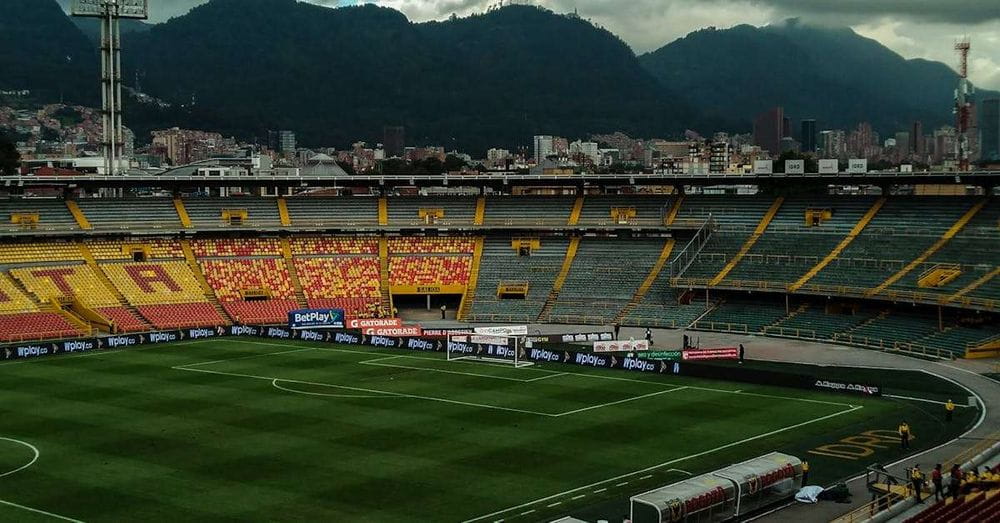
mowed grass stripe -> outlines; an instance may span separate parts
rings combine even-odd
[[[390,380],[449,398],[478,397],[525,402],[555,412],[567,404],[593,405],[697,382],[681,378],[634,383],[590,378],[585,371],[529,383],[410,369],[369,369],[356,361],[407,353],[380,350],[343,352],[335,357],[312,349],[272,357],[263,354],[317,347],[301,343],[247,344],[235,339],[203,341],[80,358],[73,356],[37,360],[31,364],[0,367],[0,380],[16,384],[13,400],[0,402],[5,432],[39,446],[43,455],[36,465],[17,474],[16,502],[89,521],[138,520],[326,520],[431,521],[454,520],[510,506],[576,485],[691,453],[751,432],[723,420],[762,424],[798,416],[806,419],[825,406],[688,389],[557,418],[407,399],[383,400],[311,397],[273,389],[270,381],[178,371],[170,368],[235,357],[244,359],[224,364],[264,371],[340,379]],[[507,377],[552,375],[572,368],[557,365],[520,369],[442,362],[436,354],[413,353],[406,365],[464,369]],[[711,467],[712,460],[701,460],[689,468]],[[737,452],[753,452],[760,446],[748,445]]]

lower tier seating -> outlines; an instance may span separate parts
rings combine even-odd
[[[209,302],[198,303],[146,305],[137,307],[143,317],[158,329],[168,329],[215,325],[223,325],[227,323]]]
[[[344,309],[346,317],[355,318],[373,318],[378,316],[382,308],[382,304],[381,297],[372,298],[318,298],[308,299],[307,301],[310,308],[329,308]]]
[[[97,312],[114,323],[115,331],[123,333],[134,332],[141,332],[151,329],[151,325],[141,318],[137,316],[130,310],[124,307],[103,307],[96,310]]]
[[[0,341],[8,342],[80,336],[81,332],[58,313],[50,312],[32,312],[0,315]]]
[[[222,305],[228,315],[237,323],[252,324],[283,324],[288,322],[288,312],[300,308],[296,300],[284,299],[276,299],[272,300],[252,301],[231,301],[223,302]]]

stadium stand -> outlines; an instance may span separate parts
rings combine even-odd
[[[83,260],[77,244],[58,241],[48,243],[0,243],[0,264],[5,265],[38,264],[48,262],[70,262]]]
[[[350,255],[357,254],[378,255],[378,241],[375,237],[324,236],[304,236],[291,238],[290,245],[294,256],[307,255]]]
[[[267,227],[276,228],[280,226],[280,219],[276,198],[232,197],[234,198],[192,198],[184,200],[184,204],[194,229],[218,229],[230,227],[232,223],[224,220],[224,210],[241,211],[246,211],[246,217],[240,221],[240,225],[246,227]]]
[[[295,300],[295,291],[290,279],[284,260],[270,258],[268,259],[246,259],[202,260],[201,267],[206,278],[228,315],[238,323],[278,324],[287,322],[288,312],[299,308]]]
[[[343,308],[349,317],[374,317],[382,307],[378,259],[372,256],[346,256],[344,257],[315,257],[295,259],[295,267],[301,280],[309,306],[316,308],[330,307]]]
[[[338,197],[334,198],[303,196],[286,198],[287,207],[293,224],[300,227],[341,227],[374,226],[378,224],[378,208],[376,199],[367,197]]]
[[[101,261],[122,260],[135,261],[134,255],[129,249],[137,249],[148,255],[152,259],[180,259],[184,257],[183,252],[178,242],[172,240],[157,238],[145,238],[140,240],[124,242],[118,241],[86,241],[86,245],[95,259]]]
[[[546,238],[540,242],[539,248],[531,251],[530,255],[522,256],[512,247],[512,238],[505,236],[487,238],[484,244],[475,299],[468,319],[472,321],[532,322],[537,319],[565,257],[568,241],[563,238]],[[527,294],[522,298],[501,299],[497,294],[501,283],[527,283]]]
[[[280,240],[273,238],[241,238],[235,239],[227,238],[225,239],[198,239],[191,242],[192,250],[197,258],[234,257],[267,256],[282,256]]]
[[[472,225],[474,220],[476,204],[475,198],[457,196],[453,197],[438,197],[401,197],[391,198],[387,207],[388,215],[388,224],[397,226],[437,224],[442,225]]]
[[[486,203],[484,224],[495,226],[563,226],[567,224],[576,198],[570,197],[532,197],[494,196],[486,199]]]
[[[87,198],[76,201],[79,207],[95,231],[129,231],[134,230],[149,231],[164,230],[175,231],[182,228],[182,224],[171,199],[155,198],[127,199],[123,200],[102,198]]]
[[[474,247],[474,240],[470,238],[442,237],[393,237],[388,239],[389,254],[472,254]]]
[[[0,199],[0,231],[8,233],[26,232],[30,233],[68,231],[79,230],[79,226],[67,207],[65,201],[60,199],[24,198],[20,199]],[[34,218],[14,224],[18,215],[27,215]]]
[[[662,225],[669,211],[674,199],[673,197],[650,195],[603,195],[585,197],[579,221],[580,225],[609,225],[625,223],[631,225]],[[615,214],[619,216],[618,220],[613,219]],[[623,212],[614,213],[615,208]],[[634,212],[634,216],[628,216]]]
[[[397,285],[415,286],[423,285],[464,285],[468,282],[471,266],[471,256],[448,256],[434,255],[432,256],[394,256],[389,259],[390,275],[390,285]]]
[[[227,323],[207,299],[189,265],[182,261],[165,262],[127,263],[105,264],[100,267],[129,303],[137,308],[140,313],[149,323],[158,328],[179,328],[192,326],[221,325]]]

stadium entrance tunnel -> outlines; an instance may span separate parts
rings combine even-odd
[[[420,321],[428,321],[441,320],[441,307],[444,306],[446,319],[454,320],[462,299],[462,294],[419,294],[407,295],[393,294],[393,306],[399,311],[399,315],[403,320]]]

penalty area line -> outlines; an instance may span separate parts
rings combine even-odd
[[[8,506],[46,516],[60,520],[75,523],[84,523],[83,521],[65,516],[42,510],[0,499],[0,505]]]
[[[794,424],[723,445],[697,453],[671,460],[635,471],[627,473],[562,492],[470,519],[464,521],[463,523],[471,523],[486,520],[504,514],[548,502],[554,499],[563,497],[584,490],[637,475],[647,473],[671,465],[706,455],[791,430],[853,412],[863,408],[862,406],[850,406],[847,409],[800,423]],[[614,485],[617,487],[627,485],[629,481],[623,481]]]

